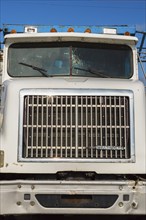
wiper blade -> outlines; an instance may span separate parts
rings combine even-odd
[[[47,70],[46,70],[42,68],[36,67],[38,66],[31,65],[26,63],[20,62],[19,64],[32,68],[33,70],[37,70],[38,71],[43,75],[47,77],[50,76],[47,74]]]
[[[91,69],[90,68],[86,69],[78,67],[74,67],[74,69],[80,70],[83,71],[88,72],[95,75],[106,78],[111,78],[103,73],[102,74],[102,70],[101,72],[99,71],[95,72],[97,71],[94,71]]]

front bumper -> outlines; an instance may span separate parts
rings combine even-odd
[[[107,215],[105,214],[138,215],[146,215],[146,182],[142,181],[135,183],[135,181],[111,181],[68,181],[41,181],[37,180],[33,181],[25,180],[18,180],[14,181],[1,181],[0,184],[0,215],[39,214],[102,214]]]

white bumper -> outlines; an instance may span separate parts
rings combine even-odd
[[[146,182],[139,181],[136,185],[134,181],[28,181],[18,180],[16,181],[2,181],[0,184],[0,205],[1,203],[0,212],[1,215],[18,214],[104,214],[137,215],[146,215]]]

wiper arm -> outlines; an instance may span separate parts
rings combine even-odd
[[[46,70],[42,68],[36,67],[38,66],[31,65],[26,63],[20,62],[19,64],[32,68],[33,70],[37,70],[38,71],[43,75],[47,77],[50,76],[47,74],[47,70]]]
[[[74,69],[80,70],[83,71],[88,72],[92,74],[106,78],[110,78],[110,77],[99,71],[97,73],[95,70],[95,72],[91,69],[90,68],[86,69],[78,67],[74,67]]]

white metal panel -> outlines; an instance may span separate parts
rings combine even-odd
[[[145,163],[146,153],[145,149],[146,149],[145,143],[146,143],[145,137],[146,131],[145,124],[143,123],[145,120],[145,99],[144,88],[143,84],[137,81],[121,80],[122,81],[111,79],[85,79],[51,78],[39,79],[35,80],[30,78],[28,79],[17,79],[4,82],[7,89],[5,107],[5,112],[2,130],[2,135],[1,148],[5,153],[4,163],[4,167],[0,171],[3,172],[19,172],[23,173],[27,172],[32,173],[42,173],[42,169],[44,173],[54,173],[58,171],[68,170],[83,171],[94,171],[98,173],[145,173],[146,171]],[[124,89],[133,91],[134,97],[134,117],[135,125],[134,123],[135,135],[135,148],[136,162],[134,163],[80,163],[55,162],[47,163],[34,163],[18,162],[18,149],[19,119],[19,93],[22,88],[34,89],[39,88],[48,88],[53,89],[57,88],[76,89],[80,88],[85,89],[91,88],[96,89],[116,89],[114,90]]]

